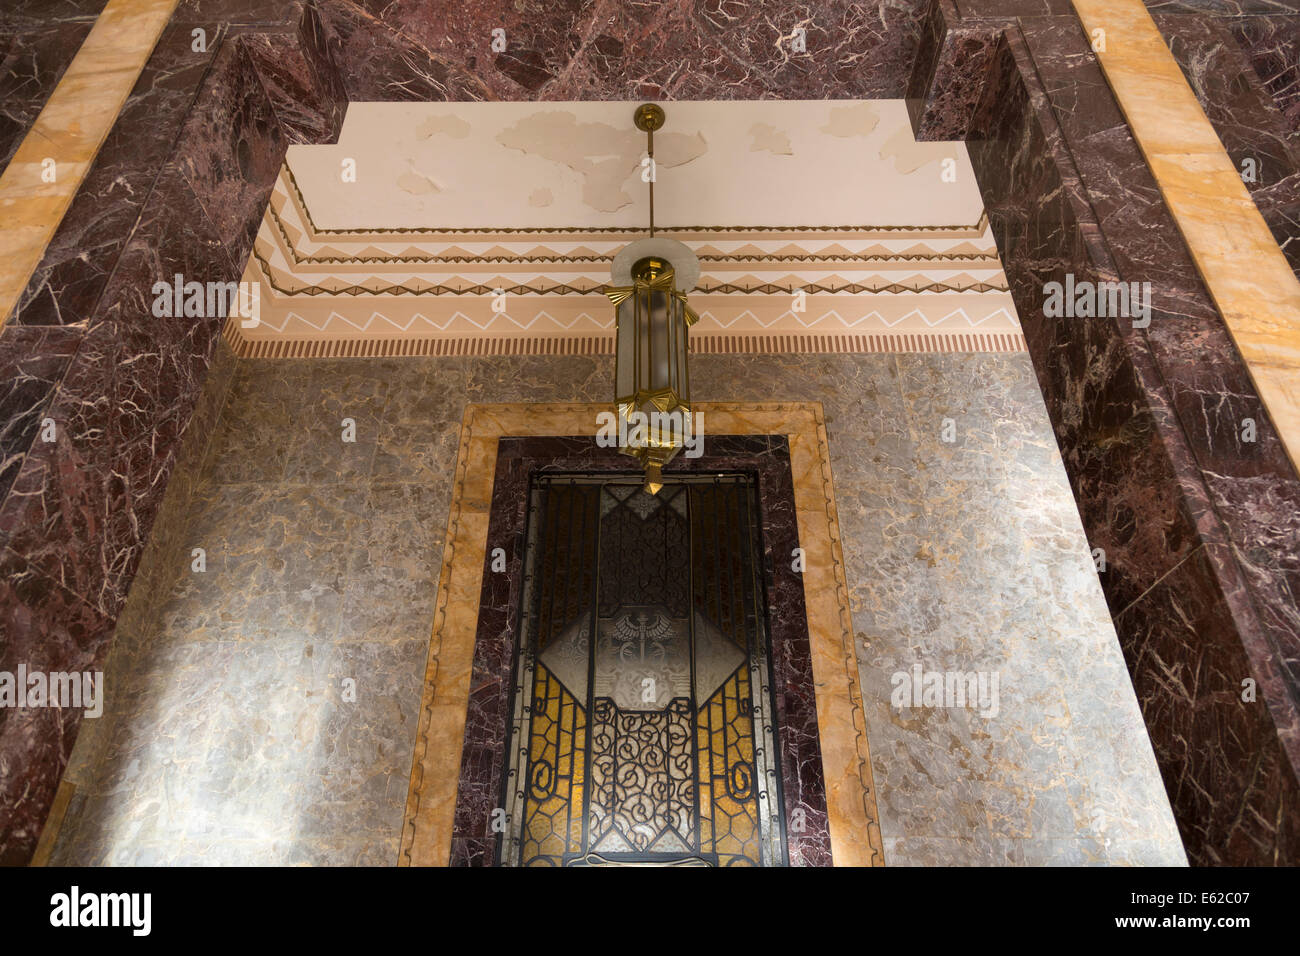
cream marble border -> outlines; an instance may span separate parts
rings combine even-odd
[[[0,289],[0,327],[6,322],[143,69],[179,0],[109,0],[0,178]],[[45,158],[55,159],[56,181],[48,184],[41,179]]]
[[[1104,30],[1105,48],[1097,53],[1100,64],[1202,276],[1243,359],[1294,465],[1300,469],[1300,283],[1263,219],[1145,6],[1138,0],[1072,0],[1086,33]]]
[[[465,412],[453,484],[453,494],[409,787],[398,866],[448,864],[468,701],[498,441],[502,437],[542,437],[593,434],[596,413],[605,408],[594,404],[470,405]],[[698,406],[714,434],[785,435],[789,441],[799,539],[808,559],[804,585],[833,859],[836,865],[885,865],[854,646],[854,637],[822,406],[818,403],[703,403]]]

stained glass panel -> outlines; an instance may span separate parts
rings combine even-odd
[[[752,479],[739,474],[669,479],[658,495],[646,494],[638,476],[545,475],[534,479],[530,492],[520,633],[516,653],[513,715],[503,797],[508,829],[500,843],[498,860],[505,865],[784,865],[785,856],[762,582],[756,497]]]

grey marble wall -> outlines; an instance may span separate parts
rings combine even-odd
[[[602,401],[608,398],[613,363],[599,357],[246,361],[237,366],[226,403],[171,550],[170,584],[133,593],[106,666],[109,702],[104,718],[86,722],[65,778],[77,788],[52,859],[56,863],[394,863],[440,562],[460,419],[465,402]],[[697,356],[692,371],[697,400],[818,400],[825,405],[887,861],[891,863],[1182,863],[1182,850],[1029,359],[1023,355]],[[918,663],[926,670],[998,672],[999,713],[988,719],[967,708],[894,708],[891,676]],[[345,417],[356,421],[356,443],[340,440]],[[192,548],[205,549],[206,571],[192,570]],[[356,681],[356,702],[344,699],[348,679]]]
[[[887,864],[1183,864],[1181,844],[1029,358],[1020,355],[954,354],[950,355],[786,356],[720,357],[717,363],[694,359],[693,380],[699,399],[761,398],[764,394],[824,403]],[[894,673],[924,672],[997,673],[999,712],[988,719],[969,708],[893,708]]]

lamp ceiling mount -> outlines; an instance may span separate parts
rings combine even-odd
[[[659,236],[654,238],[644,238],[628,244],[614,258],[611,269],[611,281],[614,286],[632,286],[634,279],[634,266],[642,259],[652,257],[666,260],[671,264],[676,276],[676,288],[683,292],[689,292],[695,288],[700,278],[700,266],[698,257],[689,246],[680,241]]]
[[[634,123],[636,128],[644,132],[652,133],[662,128],[666,119],[664,111],[658,104],[649,103],[638,106],[634,114]]]

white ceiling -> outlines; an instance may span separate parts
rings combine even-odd
[[[288,162],[318,226],[325,229],[405,228],[410,229],[484,228],[644,227],[648,216],[647,188],[640,178],[646,137],[632,125],[634,103],[584,102],[576,103],[351,103],[337,145],[290,147]],[[695,226],[909,226],[974,225],[983,209],[963,143],[915,143],[903,101],[714,101],[665,103],[667,126],[656,136],[656,224],[664,228]],[[345,160],[355,160],[356,182],[342,182]],[[944,181],[945,168],[956,181]]]

